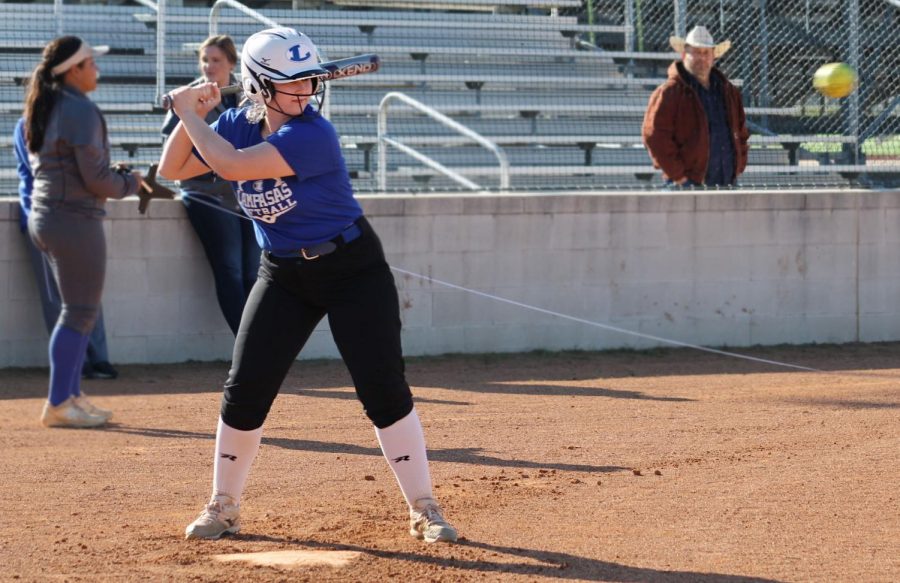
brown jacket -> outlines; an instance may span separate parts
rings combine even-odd
[[[676,61],[671,64],[668,70],[668,80],[654,91],[649,101],[642,128],[643,141],[655,166],[663,171],[664,177],[676,182],[685,177],[699,184],[704,183],[709,159],[709,130],[705,112],[700,98],[687,81],[688,73],[680,62]],[[745,170],[747,163],[749,134],[740,92],[716,67],[710,73],[720,78],[724,91],[726,113],[734,145],[735,179]]]

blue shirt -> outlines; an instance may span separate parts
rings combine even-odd
[[[13,145],[17,164],[16,165],[19,178],[18,192],[21,211],[19,217],[20,227],[23,232],[27,230],[27,221],[31,206],[31,196],[33,188],[33,177],[28,156],[27,145],[25,139],[24,118],[20,118],[15,127]]]
[[[725,107],[724,92],[720,80],[715,74],[710,74],[710,89],[705,88],[694,77],[690,76],[691,85],[697,93],[703,106],[707,119],[710,139],[709,146],[709,159],[704,183],[708,186],[724,186],[731,185],[734,180],[735,162],[734,145],[732,140]]]
[[[252,218],[260,247],[277,255],[292,255],[300,249],[332,239],[363,214],[355,198],[340,146],[340,141],[332,124],[311,107],[307,107],[303,115],[293,118],[266,139],[281,155],[296,174],[277,178],[232,182],[239,204],[248,216]],[[260,123],[251,123],[246,119],[247,108],[226,110],[211,127],[237,148],[248,148],[263,142]]]

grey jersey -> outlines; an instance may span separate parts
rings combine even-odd
[[[106,125],[100,110],[86,95],[66,85],[60,92],[59,98],[50,115],[41,150],[36,154],[29,152],[29,160],[34,176],[33,203],[37,206],[52,206],[61,203],[70,208],[102,209],[106,198],[121,198],[138,192],[137,180],[129,174],[118,174],[110,168],[110,149]]]

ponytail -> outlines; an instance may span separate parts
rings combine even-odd
[[[35,68],[29,80],[24,109],[25,125],[25,136],[28,150],[33,153],[38,153],[42,148],[51,113],[58,100],[62,85],[62,75],[53,75],[52,70],[55,66],[72,56],[81,46],[82,40],[75,36],[64,36],[56,39],[46,46],[42,55],[42,60]]]

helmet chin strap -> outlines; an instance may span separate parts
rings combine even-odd
[[[306,106],[302,104],[301,97],[295,96],[298,106],[301,106],[301,112],[297,115],[291,115],[284,111],[279,107],[277,107],[276,98],[277,92],[273,90],[269,93],[273,96],[270,100],[266,101],[266,107],[289,117],[302,117]],[[318,79],[315,79],[317,90],[320,83],[322,90],[318,91],[310,97],[315,99],[317,106],[317,110],[321,111],[325,89],[324,82]],[[310,100],[306,100],[308,105]]]
[[[325,80],[318,78],[314,78],[313,82],[314,84],[314,90],[315,92],[313,96],[315,98],[317,105],[317,110],[321,112],[323,103],[324,96],[326,89]]]
[[[289,114],[279,107],[278,107],[274,97],[266,103],[266,107],[284,115],[291,118],[296,117],[302,117],[303,113],[302,109],[299,115],[293,115]],[[298,104],[299,106],[299,98],[297,98]]]

